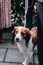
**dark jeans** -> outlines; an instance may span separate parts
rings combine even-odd
[[[32,19],[33,9],[31,8],[29,9],[28,9],[26,17],[26,27],[30,29],[32,28]]]
[[[2,38],[3,30],[0,29],[0,38]]]
[[[30,29],[32,28],[32,20],[33,8],[29,8],[26,15],[26,27]],[[28,48],[28,35],[25,37],[27,37],[26,40],[26,45]]]
[[[38,35],[37,33],[38,37],[37,35],[38,42],[37,45],[38,43],[37,48],[38,46],[38,55],[39,65],[43,65],[43,5],[39,3],[38,4],[38,9],[37,7],[38,15],[38,19],[37,23],[38,33],[37,31]]]

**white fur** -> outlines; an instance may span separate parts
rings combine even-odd
[[[25,59],[23,63],[21,64],[26,65],[28,65],[32,59],[33,50],[32,52],[33,46],[32,41],[32,37],[30,37],[30,39],[28,43],[30,43],[28,45],[28,49],[25,44],[26,40],[24,39],[22,38],[24,37],[22,37],[20,32],[22,27],[18,30],[18,32],[15,37],[15,42],[17,37],[18,38],[20,39],[20,42],[16,42],[18,47],[21,53],[22,52],[24,55],[24,59]]]
[[[23,63],[24,65],[28,65],[32,60],[33,53],[32,48],[33,50],[32,38],[31,36],[30,39],[28,43],[29,43],[26,53],[24,53],[25,61]]]
[[[18,39],[19,37],[20,42],[22,38],[22,37],[20,33],[22,27],[20,27],[17,34],[16,33],[15,42],[17,37]]]

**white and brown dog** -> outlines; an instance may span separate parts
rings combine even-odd
[[[30,31],[28,28],[21,26],[17,26],[19,27],[15,27],[13,31],[13,33],[15,36],[15,38],[14,38],[21,53],[22,52],[24,55],[24,59],[25,59],[23,63],[21,64],[25,65],[28,65],[32,59],[32,56],[34,52],[34,47],[36,46],[37,36],[37,27],[33,27]],[[28,43],[27,41],[28,44],[28,48],[25,43],[26,43],[26,39],[28,39]]]

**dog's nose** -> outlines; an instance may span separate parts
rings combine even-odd
[[[16,41],[19,42],[19,38],[16,38]]]

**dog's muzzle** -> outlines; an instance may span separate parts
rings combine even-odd
[[[20,39],[18,38],[16,38],[16,42],[20,42]]]

